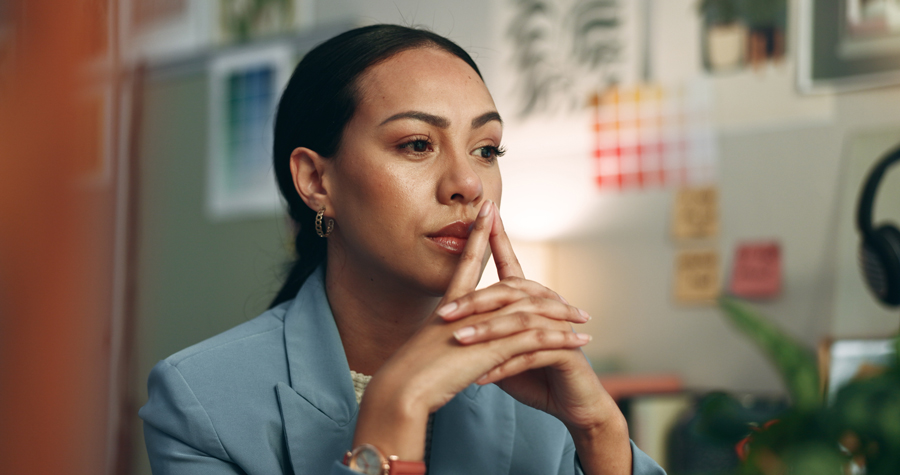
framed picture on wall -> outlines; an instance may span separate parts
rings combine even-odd
[[[801,0],[800,5],[800,22],[798,61],[798,88],[805,93],[827,92],[856,90],[900,83],[900,0]]]
[[[884,371],[891,365],[895,358],[895,347],[892,339],[846,339],[832,340],[828,339],[822,342],[819,347],[820,375],[827,403],[833,403],[838,391],[845,385],[853,381],[863,379],[877,375]]]
[[[211,61],[209,71],[209,158],[207,189],[207,211],[212,219],[222,219],[254,215],[280,213],[281,208],[271,162],[272,132],[275,110],[280,94],[288,80],[295,60],[293,49],[288,44],[272,43],[267,45],[247,47],[216,55]]]

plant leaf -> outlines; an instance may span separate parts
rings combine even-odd
[[[769,321],[765,316],[732,298],[723,296],[719,298],[719,305],[729,319],[755,343],[759,346],[779,371],[797,410],[803,412],[812,411],[822,406],[822,400],[819,390],[819,377],[814,353],[792,338]]]

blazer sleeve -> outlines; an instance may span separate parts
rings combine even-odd
[[[164,360],[157,364],[151,372],[148,382],[149,399],[146,405],[140,409],[139,416],[144,420],[144,435],[153,475],[195,474],[200,475],[245,475],[244,471],[230,460],[206,411],[195,396],[189,385],[177,368]]]
[[[633,441],[630,441],[632,456],[632,475],[666,475],[665,471],[653,459],[638,448]],[[577,454],[576,452],[574,455],[575,462],[574,471],[574,475],[585,475]],[[558,475],[568,474],[573,472],[567,470],[563,470],[562,467]],[[569,447],[567,447],[566,454],[563,459],[568,461]],[[575,452],[573,443],[571,447],[571,453]],[[571,441],[566,442],[571,443]]]
[[[666,475],[665,471],[649,456],[642,451],[631,440],[632,460],[632,475]]]

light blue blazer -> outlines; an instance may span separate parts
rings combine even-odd
[[[322,268],[308,278],[295,299],[273,308],[254,319],[175,354],[157,364],[149,376],[149,400],[139,413],[144,422],[144,434],[154,475],[183,474],[353,474],[341,463],[344,453],[350,448],[359,409],[342,344],[324,291]],[[519,403],[494,385],[470,386],[435,413],[429,469],[430,475],[463,474],[581,474],[571,438],[563,424],[552,416]],[[634,474],[665,474],[657,464],[632,444]]]

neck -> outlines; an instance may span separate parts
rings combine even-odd
[[[363,374],[372,375],[419,329],[422,323],[438,304],[440,297],[416,292],[408,286],[396,281],[355,268],[349,261],[329,253],[325,281],[327,295],[343,345],[350,369]]]

